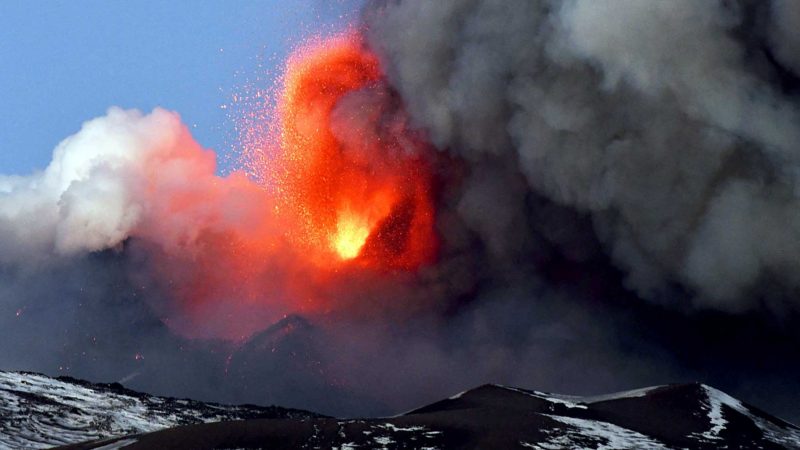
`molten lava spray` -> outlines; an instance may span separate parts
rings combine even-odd
[[[272,93],[273,104],[255,106],[243,121],[245,162],[254,183],[237,174],[223,179],[215,178],[207,191],[175,196],[164,216],[188,205],[201,210],[224,192],[227,205],[237,205],[214,217],[222,223],[203,228],[192,238],[192,248],[167,249],[160,259],[159,272],[167,275],[166,284],[179,300],[176,311],[163,311],[173,329],[190,336],[211,336],[242,339],[289,313],[319,313],[337,309],[336,285],[349,284],[344,278],[355,273],[366,276],[413,270],[434,259],[436,251],[431,169],[425,159],[427,146],[407,125],[408,118],[396,94],[386,86],[377,58],[363,46],[358,34],[352,32],[326,39],[317,39],[298,48],[289,58],[283,75]]]
[[[276,214],[286,217],[293,226],[285,232],[288,241],[318,267],[333,267],[348,261],[372,267],[413,269],[433,258],[435,248],[430,170],[422,156],[425,144],[407,128],[407,117],[395,95],[385,86],[377,58],[362,45],[359,35],[353,32],[326,39],[317,39],[297,49],[289,59],[268,132],[249,139],[248,158],[250,170],[277,196]]]

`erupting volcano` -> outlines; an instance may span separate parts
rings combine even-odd
[[[17,62],[4,70],[0,168],[0,369],[68,375],[180,398],[299,407],[335,417],[386,417],[485,383],[587,395],[686,381],[705,382],[800,421],[800,72],[800,1],[388,0],[278,2],[163,2],[145,9],[135,2],[62,2],[44,12],[0,1],[0,20],[5,19],[0,53]],[[713,420],[686,429],[696,438],[730,424],[702,445],[712,446],[755,423],[696,388],[696,398]],[[336,440],[327,445],[370,447],[406,430],[383,426],[352,442],[339,434],[336,422],[322,423]],[[490,398],[513,407],[528,396],[497,388]],[[593,417],[588,401],[568,423],[539,418],[561,428]],[[490,429],[482,411],[460,433]],[[658,422],[664,416],[657,398],[645,407]],[[318,430],[308,421],[296,424],[316,440]],[[27,378],[12,376],[5,387],[15,391]],[[248,441],[221,445],[232,449],[256,445]],[[85,117],[99,106],[110,106],[103,115]],[[48,396],[43,414],[53,416]]]
[[[289,59],[271,119],[267,126],[248,129],[247,163],[251,171],[276,197],[275,212],[293,225],[285,231],[287,240],[316,266],[329,267],[351,261],[371,267],[413,269],[433,258],[435,251],[430,169],[424,158],[425,143],[408,128],[406,115],[396,95],[385,85],[378,60],[362,43],[358,34],[352,32],[326,39],[317,39],[298,48]]]

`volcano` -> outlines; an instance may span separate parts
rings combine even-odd
[[[78,32],[107,33],[82,40],[31,15],[30,24],[9,18],[3,43],[40,66],[9,65],[11,78],[32,83],[9,88],[24,101],[6,109],[7,131],[56,142],[49,160],[3,168],[0,179],[0,369],[37,372],[5,374],[2,442],[13,449],[99,440],[82,448],[240,447],[707,448],[798,447],[797,429],[756,408],[800,423],[800,2],[787,0],[646,1],[542,0],[360,0],[301,4],[346,3],[354,10],[329,27],[312,20],[302,27],[279,26],[291,34],[273,59],[257,48],[267,36],[232,33],[265,17],[256,13],[235,24],[226,13],[182,11],[174,17],[72,5],[79,20],[57,22]],[[92,56],[76,64],[23,50],[27,43],[74,44],[72,55]],[[646,385],[658,387],[596,398],[546,394],[487,383],[588,396]],[[162,48],[185,42],[158,62],[159,51],[127,52],[150,38]],[[317,412],[298,416],[278,410],[221,405],[270,404]],[[59,376],[124,383],[142,395],[115,385],[92,385]],[[31,145],[8,145],[20,162],[36,151]],[[242,43],[260,56],[230,58]],[[221,61],[229,61],[226,79],[210,72]],[[483,386],[438,403],[420,406],[474,386]],[[124,36],[133,44],[94,48]],[[82,79],[83,92],[72,92],[68,78]],[[95,118],[81,115],[122,101]],[[101,69],[109,53],[125,58]],[[70,93],[34,101],[29,94]],[[205,26],[230,21],[228,33]],[[72,101],[80,114],[60,117]],[[283,14],[254,2],[265,14]]]

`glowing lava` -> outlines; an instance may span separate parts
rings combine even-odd
[[[370,224],[362,217],[347,210],[340,212],[336,224],[337,228],[336,232],[331,241],[335,250],[342,259],[352,259],[358,256],[366,241],[371,231]]]
[[[273,121],[258,139],[248,139],[248,166],[261,182],[276,194],[276,211],[293,224],[286,232],[287,240],[317,266],[330,266],[350,261],[381,268],[415,268],[434,257],[436,242],[433,230],[433,210],[430,169],[423,156],[427,147],[407,126],[407,116],[398,98],[385,83],[377,57],[363,46],[359,35],[353,32],[331,38],[315,40],[295,51],[288,61],[274,109]]]
[[[362,284],[374,290],[376,284],[392,282],[395,271],[413,271],[435,258],[437,242],[434,230],[433,180],[429,160],[435,153],[408,125],[408,117],[397,94],[386,83],[376,56],[363,46],[357,32],[305,44],[291,55],[276,90],[256,97],[260,103],[249,106],[240,122],[247,174],[240,172],[216,178],[213,154],[203,151],[184,128],[180,139],[164,140],[179,147],[169,159],[157,159],[148,165],[153,191],[170,195],[154,195],[154,205],[147,210],[153,217],[139,233],[149,245],[161,286],[170,292],[177,302],[153,305],[166,323],[182,335],[241,340],[290,313],[311,314],[346,309],[381,308],[381,304],[356,304]],[[173,182],[174,173],[182,174],[182,183]]]

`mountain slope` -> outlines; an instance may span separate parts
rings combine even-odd
[[[153,448],[197,449],[226,448],[333,448],[340,449],[387,448],[441,449],[445,448],[620,449],[726,448],[731,449],[771,449],[800,448],[800,429],[741,402],[716,389],[700,384],[686,384],[655,387],[595,397],[572,397],[493,385],[485,385],[393,418],[353,420],[327,418],[303,419],[265,419],[193,425],[144,434],[68,447],[74,449],[123,448],[130,450]]]
[[[378,419],[334,419],[307,412],[275,407],[231,406],[147,395],[126,389],[118,384],[94,384],[66,377],[54,378],[32,373],[0,372],[0,448],[42,448],[66,444],[69,449],[101,449],[124,448],[128,450],[155,448],[196,449],[229,448],[336,448],[341,450],[364,448],[521,448],[544,449],[576,448],[589,449],[673,449],[754,448],[769,449],[800,448],[800,429],[704,384],[667,385],[593,397],[564,396],[495,385],[485,385],[395,417]]]
[[[0,449],[43,448],[136,433],[141,433],[188,424],[262,418],[304,418],[321,416],[302,411],[273,407],[261,407],[249,405],[231,406],[147,395],[126,389],[118,384],[93,384],[67,377],[51,378],[40,374],[0,371]]]

